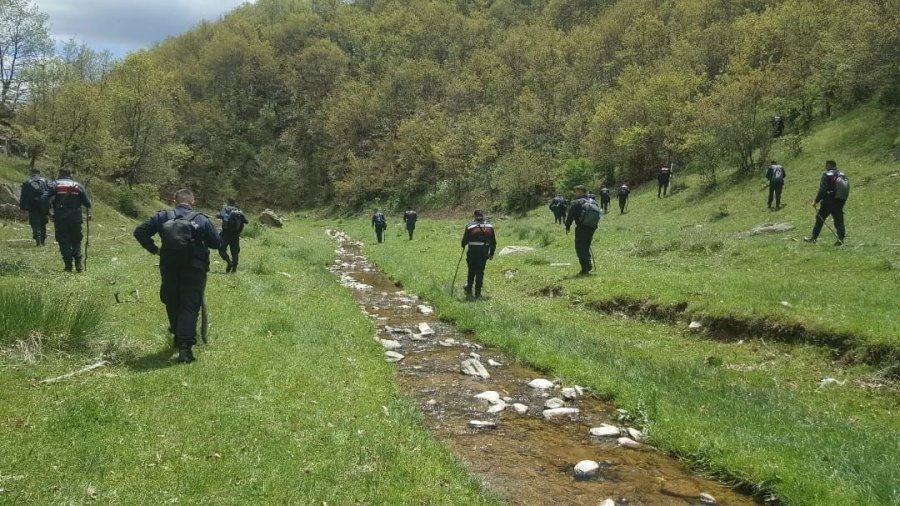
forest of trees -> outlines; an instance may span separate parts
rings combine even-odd
[[[52,56],[45,18],[28,0],[0,0],[0,133],[9,150],[48,166],[73,165],[79,172],[128,186],[149,185],[163,194],[180,185],[201,187],[207,199],[238,194],[243,202],[287,208],[329,205],[349,210],[375,201],[384,206],[450,207],[475,201],[509,211],[526,210],[575,180],[591,184],[646,181],[665,163],[703,173],[707,184],[716,184],[716,167],[731,167],[746,175],[760,170],[773,143],[771,117],[782,113],[788,126],[782,141],[802,150],[802,137],[815,120],[868,101],[895,112],[900,105],[900,2],[894,0],[261,0],[120,61],[72,41]],[[9,68],[18,50],[18,67]]]

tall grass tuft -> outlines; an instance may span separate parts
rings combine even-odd
[[[263,226],[256,220],[251,220],[244,228],[241,233],[242,238],[248,238],[253,239],[257,238],[263,234],[264,230]]]
[[[84,347],[87,336],[96,330],[103,320],[104,312],[100,304],[95,301],[78,296],[66,296],[46,293],[31,287],[20,287],[8,285],[0,285],[0,346],[11,346],[17,341],[37,335],[52,339],[61,349],[76,349]]]

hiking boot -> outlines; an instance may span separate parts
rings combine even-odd
[[[231,262],[227,261],[226,262],[226,273],[230,273],[232,270],[232,266]]]
[[[177,361],[180,363],[191,363],[196,360],[190,348],[183,348],[179,349],[179,353]]]
[[[811,243],[816,243],[817,239],[812,237],[804,237],[803,240],[804,242]]]
[[[238,265],[237,263],[233,263],[231,268],[231,272],[232,274],[236,273]]]
[[[837,240],[834,244],[834,246],[843,246],[844,244],[843,240]]]
[[[481,289],[476,289],[475,292],[474,297],[477,299],[481,299],[482,295],[481,293]]]
[[[76,272],[80,273],[83,271],[83,267],[82,260],[81,258],[76,258],[75,261],[75,268]]]
[[[472,287],[468,285],[464,285],[463,288],[464,292],[467,296],[471,296],[472,294]]]

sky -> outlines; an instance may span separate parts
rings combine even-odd
[[[117,58],[137,50],[151,47],[154,43],[186,31],[204,19],[214,21],[227,12],[244,3],[254,3],[244,0],[33,0],[40,10],[49,16],[51,36],[59,43],[73,38],[80,42],[84,42],[94,50],[110,50]]]

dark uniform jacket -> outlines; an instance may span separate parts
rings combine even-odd
[[[470,253],[486,253],[488,257],[493,257],[496,249],[496,241],[495,232],[493,226],[482,219],[476,219],[468,224],[465,229],[461,242],[462,247],[468,246]]]
[[[191,261],[191,267],[205,270],[209,271],[209,249],[219,249],[222,243],[221,238],[209,218],[202,214],[198,214],[191,220],[194,227],[194,238],[193,257]],[[169,209],[157,213],[135,229],[134,236],[141,245],[149,252],[153,254],[159,254],[159,248],[153,240],[153,236],[160,232],[163,224],[169,221]],[[176,216],[184,216],[193,212],[192,207],[186,204],[180,204],[172,210]]]
[[[91,202],[84,187],[79,183],[66,176],[50,183],[42,198],[45,206],[52,201],[52,207],[54,211],[54,219],[58,222],[75,223],[79,223],[83,222],[82,207],[91,208]]]
[[[622,185],[617,191],[617,195],[620,199],[625,198],[627,198],[630,193],[630,188],[626,185]]]
[[[786,177],[786,172],[783,166],[775,164],[777,165],[771,165],[768,169],[765,176],[767,180],[773,183],[783,182]],[[775,181],[773,180],[775,173],[775,169],[776,167],[780,168],[781,172],[781,181]]]
[[[239,235],[243,229],[243,226],[249,223],[245,215],[242,210],[235,206],[226,206],[215,216],[222,220],[222,232],[234,235]],[[234,230],[226,230],[226,225],[229,218],[235,210],[241,212],[235,216],[240,218],[240,223],[237,223]]]
[[[375,227],[386,228],[387,224],[386,219],[383,213],[378,212],[373,215],[372,220],[372,226]]]
[[[415,228],[417,220],[417,213],[411,210],[405,212],[404,216],[404,220],[406,224],[407,228]]]
[[[565,226],[567,230],[570,228],[573,221],[575,222],[577,226],[581,226],[582,217],[584,210],[584,206],[589,199],[594,200],[590,197],[586,195],[585,196],[575,199],[569,207],[567,216],[565,222]]]
[[[42,204],[43,196],[49,186],[49,182],[44,178],[38,175],[33,175],[21,185],[19,206],[22,211],[40,211],[46,208]]]
[[[667,167],[662,167],[659,172],[658,175],[658,180],[661,182],[665,182],[669,180],[671,175],[671,168]]]

